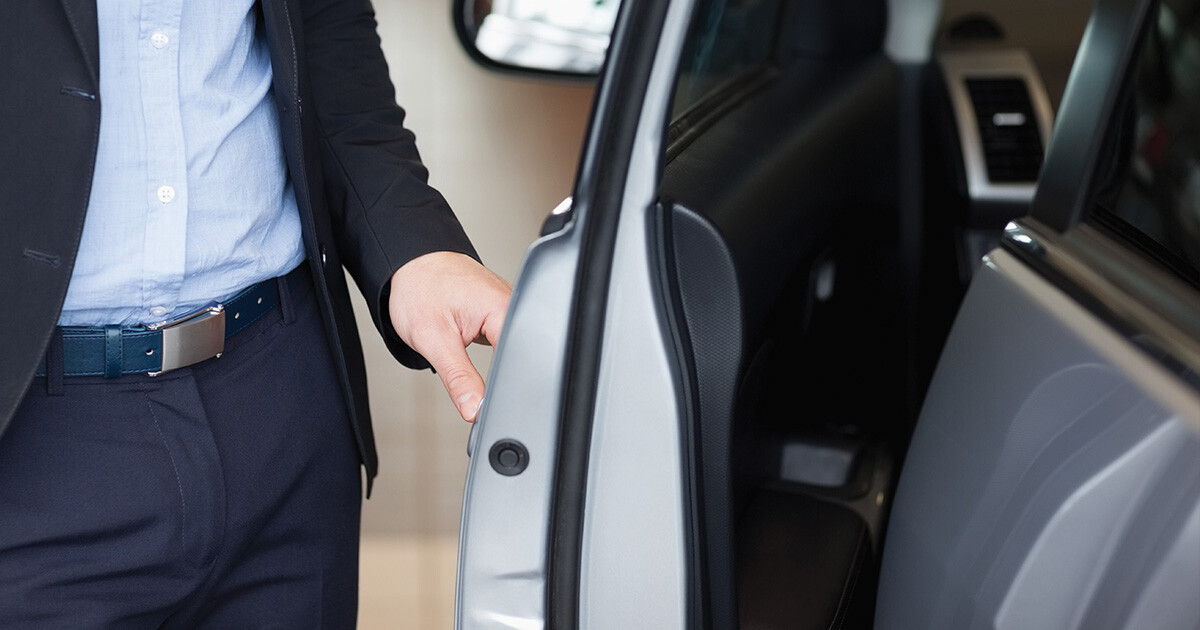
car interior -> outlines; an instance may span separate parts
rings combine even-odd
[[[871,627],[887,513],[905,451],[941,348],[974,270],[984,254],[998,243],[1007,222],[1028,212],[1054,116],[1091,9],[1090,1],[989,3],[978,0],[947,0],[940,9],[931,58],[911,63],[896,62],[885,49],[890,20],[905,19],[883,0],[731,0],[700,3],[682,56],[654,226],[662,292],[684,379],[694,556],[699,627],[788,628]]]

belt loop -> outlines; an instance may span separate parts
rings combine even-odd
[[[279,297],[279,302],[283,323],[288,326],[295,320],[294,311],[294,301],[290,289],[287,276],[281,276],[276,278],[277,290]]]
[[[104,378],[110,379],[118,378],[122,375],[123,363],[122,332],[120,325],[109,325],[104,327],[105,337],[105,359]]]
[[[46,388],[48,396],[61,396],[65,395],[64,378],[65,374],[63,334],[61,327],[54,327],[45,356],[46,376]]]

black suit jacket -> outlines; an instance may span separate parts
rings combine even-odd
[[[276,103],[280,114],[282,140],[301,215],[305,252],[316,281],[318,297],[369,481],[378,469],[366,397],[365,370],[342,267],[349,270],[366,297],[376,324],[396,357],[411,367],[427,367],[427,363],[398,339],[387,320],[388,285],[392,273],[410,259],[436,250],[476,254],[442,196],[429,186],[411,134],[403,125],[404,112],[396,105],[369,0],[260,0],[259,17],[270,45]],[[6,0],[0,4],[0,300],[0,440],[48,345],[66,294],[87,208],[103,104],[99,97],[99,51],[95,0]]]

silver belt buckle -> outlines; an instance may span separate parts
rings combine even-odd
[[[162,370],[147,373],[152,377],[211,358],[220,357],[224,350],[225,332],[225,310],[223,305],[218,304],[175,320],[146,326],[148,330],[162,331]]]

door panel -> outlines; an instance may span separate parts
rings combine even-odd
[[[827,627],[831,624],[869,625],[879,514],[875,494],[888,488],[887,453],[906,425],[903,369],[907,330],[895,261],[898,252],[896,68],[881,52],[884,4],[867,1],[852,4],[821,2],[787,4],[764,37],[778,36],[768,62],[748,63],[708,93],[677,107],[660,190],[662,206],[656,243],[662,263],[661,286],[684,385],[683,407],[697,591],[703,595],[705,621],[713,627]],[[788,479],[783,462],[789,452],[803,452],[793,470],[807,471],[822,457],[845,460],[840,479],[810,484],[802,472]],[[687,52],[707,46],[686,45],[677,99],[699,81]],[[711,47],[745,39],[745,33],[713,27]],[[858,395],[863,381],[873,384],[870,398]],[[759,23],[751,14],[738,19],[740,26]],[[705,39],[694,26],[691,37]]]
[[[1104,590],[1119,590],[1128,604],[1156,598],[1184,585],[1149,582],[1154,572],[1169,571],[1167,557],[1185,567],[1198,565],[1184,542],[1200,502],[1200,398],[1172,374],[1009,253],[997,249],[973,282],[944,352],[908,455],[889,526],[877,620],[878,628],[964,628],[1095,627],[1080,621],[1092,609],[1105,607]],[[1195,596],[1178,598],[1159,612],[1200,619]]]
[[[1073,69],[1030,217],[1009,224],[1002,247],[992,251],[972,283],[942,355],[904,465],[887,534],[876,623],[879,628],[1194,628],[1200,626],[1200,531],[1200,255],[1200,231],[1191,230],[1195,208],[1187,182],[1199,172],[1200,129],[1192,122],[1200,99],[1192,53],[1200,41],[1200,5],[1193,0],[1099,0]]]

